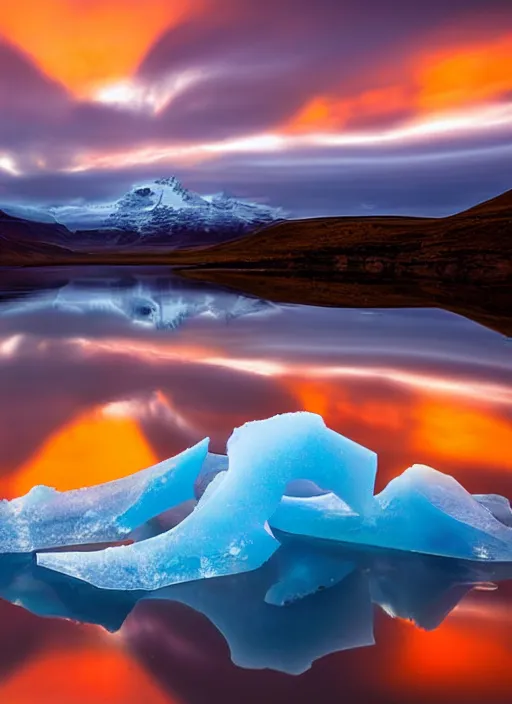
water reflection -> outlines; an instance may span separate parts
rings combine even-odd
[[[3,497],[22,495],[39,482],[65,490],[121,477],[150,465],[209,435],[212,451],[222,453],[232,428],[249,420],[302,409],[321,413],[332,428],[379,452],[379,489],[413,462],[429,464],[456,477],[471,493],[512,495],[512,359],[510,344],[501,335],[440,310],[344,310],[268,305],[250,299],[243,315],[225,315],[225,311],[241,310],[238,295],[180,283],[160,271],[97,271],[93,274],[62,270],[13,274],[0,295],[0,492]],[[512,584],[503,574],[468,574],[466,566],[404,561],[397,556],[358,553],[338,560],[355,564],[353,571],[335,585],[282,608],[263,601],[272,584],[280,584],[283,554],[263,571],[205,587],[189,585],[165,600],[143,599],[134,604],[132,595],[96,592],[56,574],[41,576],[27,558],[6,558],[0,566],[0,620],[0,700],[15,704],[135,704],[287,701],[332,703],[342,700],[387,703],[448,701],[507,703],[512,685],[510,623]],[[186,301],[196,312],[172,329],[132,317],[134,294],[153,300]],[[209,619],[228,629],[233,648],[245,665],[250,661],[303,669],[315,658],[351,642],[366,642],[375,627],[375,645],[323,656],[301,676],[233,666],[225,640]],[[83,301],[81,308],[52,304],[65,288]],[[107,292],[118,301],[115,308],[87,305]],[[474,582],[499,583],[498,592],[473,591]],[[382,606],[367,620],[373,602]],[[283,613],[275,623],[264,614]],[[249,614],[233,607],[234,598]],[[39,618],[44,611],[60,618]],[[347,630],[336,627],[346,617]]]
[[[499,581],[512,579],[512,565],[493,566],[389,551],[325,545],[289,538],[268,563],[255,572],[176,585],[153,592],[119,592],[99,589],[37,566],[32,556],[7,555],[0,558],[0,593],[3,598],[40,616],[52,616],[100,625],[112,632],[118,631],[138,602],[145,600],[168,601],[183,604],[203,614],[214,624],[227,642],[233,663],[248,669],[270,669],[291,674],[299,674],[309,669],[316,660],[328,654],[374,644],[372,604],[378,604],[390,617],[403,619],[425,630],[436,629],[468,592],[475,587],[491,591]],[[126,627],[133,636],[141,626],[136,619]]]
[[[267,301],[221,291],[211,292],[205,287],[186,286],[169,277],[134,276],[124,277],[99,276],[92,278],[78,276],[57,288],[34,290],[27,295],[4,300],[0,310],[2,316],[17,316],[31,320],[35,315],[55,312],[67,315],[104,315],[112,319],[118,319],[134,325],[157,329],[177,329],[188,319],[205,316],[227,321],[248,315],[269,315],[278,308]]]

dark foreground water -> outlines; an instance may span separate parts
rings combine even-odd
[[[412,463],[425,463],[452,474],[472,492],[512,495],[512,346],[505,338],[462,318],[437,310],[355,310],[281,306],[172,280],[161,272],[122,269],[96,272],[60,271],[12,275],[0,292],[0,493],[6,499],[25,494],[34,484],[47,484],[63,490],[119,478],[178,452],[209,434],[213,451],[222,452],[233,428],[249,420],[300,409],[321,413],[330,427],[379,452],[378,490]],[[30,556],[0,556],[0,702],[8,704],[239,704],[243,702],[358,702],[399,704],[413,702],[509,703],[512,684],[512,568],[477,568],[463,563],[380,551],[337,549],[336,560],[350,565],[347,577],[333,586],[283,608],[265,604],[264,597],[288,559],[299,559],[311,546],[285,547],[260,572],[181,586],[141,600],[138,594],[103,592],[35,567]]]

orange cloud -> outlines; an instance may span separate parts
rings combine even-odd
[[[182,0],[88,0],[17,0],[0,3],[0,36],[20,48],[31,57],[48,76],[62,83],[77,96],[84,97],[96,88],[131,76],[150,47],[165,30],[177,24],[190,9],[190,3]]]
[[[349,122],[354,124],[372,119],[379,120],[401,112],[410,111],[419,115],[432,114],[460,109],[466,106],[490,103],[498,100],[512,91],[512,34],[505,34],[487,41],[475,44],[455,45],[435,50],[421,50],[409,60],[407,67],[389,71],[389,85],[382,85],[383,78],[382,71],[375,72],[375,85],[355,94],[341,97],[335,93],[314,97],[303,106],[287,126],[288,132],[339,131]]]
[[[425,112],[434,112],[470,104],[492,101],[500,98],[512,90],[512,34],[508,34],[487,43],[458,47],[427,55],[418,62],[415,79],[419,87],[416,103],[418,110]]]
[[[354,96],[344,99],[339,99],[330,96],[316,97],[302,109],[293,119],[290,126],[292,131],[300,132],[318,129],[335,131],[340,129],[348,122],[354,120],[379,117],[383,118],[410,107],[410,99],[406,86],[391,85],[386,87],[371,89]]]
[[[124,477],[159,461],[139,428],[137,421],[127,416],[115,416],[102,414],[101,409],[79,416],[51,436],[31,459],[21,467],[9,484],[8,492],[11,497],[25,495],[34,485],[44,484],[63,491],[92,485]]]

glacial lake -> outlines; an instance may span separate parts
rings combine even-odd
[[[331,428],[379,453],[377,491],[413,463],[424,463],[452,475],[472,493],[512,496],[512,350],[510,339],[466,319],[438,309],[338,309],[276,304],[173,278],[165,270],[117,268],[87,270],[57,269],[0,273],[0,498],[15,498],[40,483],[66,490],[121,478],[171,456],[209,435],[213,452],[222,453],[234,427],[283,412],[306,410],[321,414]],[[174,587],[154,596],[102,590],[37,567],[31,555],[0,555],[0,701],[9,704],[215,704],[334,703],[397,704],[421,703],[507,704],[512,690],[512,565],[486,566],[390,551],[326,545],[317,548],[347,567],[347,576],[330,587],[281,607],[265,603],[265,595],[278,578],[282,563],[308,552],[311,544],[286,545],[257,572]]]

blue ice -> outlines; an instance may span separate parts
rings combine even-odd
[[[194,510],[170,530],[128,546],[122,546],[95,552],[68,552],[38,554],[38,564],[106,589],[153,590],[180,583],[256,570],[280,548],[280,533],[487,562],[512,561],[512,529],[506,525],[509,505],[501,496],[472,496],[454,478],[422,465],[413,465],[378,494],[373,495],[377,461],[375,453],[327,428],[319,415],[301,412],[248,423],[235,430],[227,444],[227,457],[207,454],[207,444],[197,446],[202,454],[187,475],[187,490],[163,502],[167,508],[195,495],[201,498]],[[291,593],[312,587],[309,565],[296,565],[268,597],[273,604],[287,601]],[[127,510],[132,527],[142,522],[143,514]]]
[[[227,578],[175,585],[148,595],[150,599],[175,601],[185,604],[206,616],[223,635],[229,648],[232,661],[239,667],[254,669],[269,669],[297,675],[307,671],[315,661],[331,653],[373,645],[375,641],[373,631],[373,609],[370,595],[369,578],[367,572],[354,570],[355,566],[339,557],[331,587],[311,594],[306,598],[297,598],[285,607],[271,603],[264,596],[272,592],[274,560],[280,561],[280,551],[263,569]],[[321,554],[316,558],[323,577],[328,573]]]
[[[177,456],[128,477],[93,487],[63,492],[44,486],[36,486],[25,496],[9,501],[0,501],[0,553],[20,553],[62,546],[97,543],[114,542],[127,538],[133,530],[158,514],[194,497],[195,480],[206,458],[209,440],[205,439]]]
[[[474,495],[474,497],[478,502],[489,510],[496,519],[507,526],[512,527],[512,508],[509,500],[505,497],[499,495],[491,494],[489,495]]]
[[[307,540],[291,536],[282,536],[282,546],[262,568],[251,572],[225,577],[178,584],[153,592],[101,590],[53,571],[36,566],[32,554],[0,555],[0,596],[38,615],[64,618],[101,625],[110,631],[117,631],[137,603],[149,600],[156,603],[139,607],[131,623],[144,621],[146,607],[158,617],[160,600],[183,603],[203,614],[222,632],[235,664],[248,668],[266,668],[297,674],[307,670],[315,660],[329,653],[373,644],[373,602],[390,616],[406,619],[427,630],[435,629],[467,593],[478,584],[498,583],[512,578],[512,563],[505,564],[452,560],[413,553]],[[168,634],[173,635],[173,622],[167,622]]]
[[[341,496],[353,511],[363,514],[372,508],[377,461],[375,453],[327,428],[322,418],[315,414],[299,412],[248,423],[234,431],[227,445],[229,471],[219,473],[209,485],[196,509],[178,525],[166,532],[141,542],[90,553],[74,552],[38,555],[38,564],[89,582],[97,587],[109,589],[152,590],[178,583],[254,570],[267,561],[280,545],[268,524],[290,482],[304,478]]]
[[[270,523],[272,527],[290,533],[326,539],[470,560],[501,561],[512,561],[512,529],[498,518],[506,519],[508,501],[501,497],[472,496],[452,477],[424,465],[414,465],[389,483],[381,493],[375,496],[372,508],[363,515],[359,515],[333,493],[309,497],[284,497]]]

